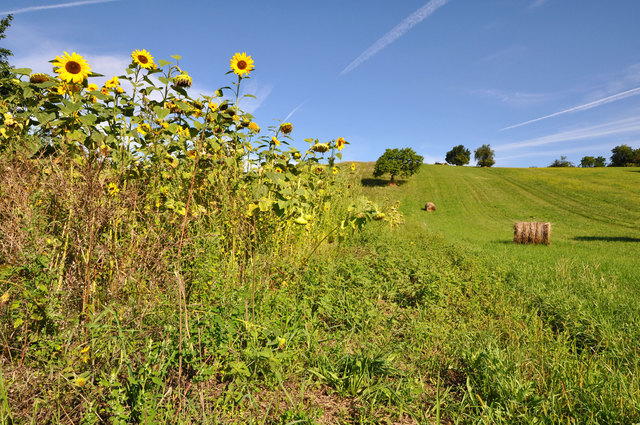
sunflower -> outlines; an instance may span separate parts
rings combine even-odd
[[[332,173],[335,175],[338,174],[338,169],[337,167],[333,167],[332,169]]]
[[[119,86],[120,85],[119,78],[116,76],[105,82],[105,87],[110,88],[115,88]]]
[[[280,131],[285,135],[287,135],[291,133],[293,129],[293,125],[289,122],[285,123],[282,123],[280,126]]]
[[[179,76],[175,77],[174,81],[176,86],[179,87],[187,87],[185,88],[191,87],[192,83],[192,79],[186,72],[182,72]]]
[[[336,140],[336,147],[340,152],[344,147],[346,142],[344,138],[340,137]]]
[[[87,91],[97,91],[99,90],[97,85],[93,83],[92,83],[87,86]]]
[[[100,90],[102,94],[106,96],[109,95],[109,89],[106,87],[102,87]]]
[[[236,53],[230,61],[231,68],[235,74],[236,74],[240,77],[248,76],[248,75],[254,68],[254,63],[251,56],[247,56],[244,52],[242,53]]]
[[[250,122],[248,126],[249,130],[254,133],[258,133],[260,132],[260,128],[258,124],[254,122]]]
[[[57,56],[53,63],[54,67],[59,67],[54,71],[59,74],[59,78],[67,82],[80,83],[85,79],[86,79],[91,71],[90,67],[86,60],[81,56],[74,52],[70,55],[65,51],[63,57]]]
[[[315,152],[323,153],[328,151],[329,149],[329,147],[327,143],[317,143],[311,147],[311,151],[312,150]]]
[[[33,73],[35,74],[31,74],[29,78],[30,82],[36,84],[43,83],[47,81],[49,81],[49,76],[45,74],[41,73]]]
[[[351,165],[351,170],[354,171],[356,170],[356,165],[357,164],[353,163]]]
[[[134,63],[135,63],[141,67],[147,69],[152,69],[156,66],[154,62],[152,57],[149,52],[143,49],[144,50],[134,50],[131,55]]]
[[[279,146],[280,145],[280,141],[274,136],[272,136],[272,142],[273,142],[275,146]]]

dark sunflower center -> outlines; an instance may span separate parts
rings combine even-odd
[[[241,70],[243,70],[247,68],[247,64],[246,61],[242,60],[241,60],[237,62],[237,68]]]
[[[148,62],[148,58],[146,56],[142,55],[138,55],[138,61],[143,64],[147,64]]]
[[[76,74],[80,73],[82,68],[80,64],[74,61],[68,61],[65,65],[65,70],[71,74]]]

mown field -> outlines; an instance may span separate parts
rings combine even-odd
[[[367,169],[362,167],[366,193],[374,198],[399,197],[407,221],[405,229],[398,232],[398,238],[414,238],[418,235],[436,234],[459,247],[467,249],[491,269],[505,270],[506,280],[492,289],[504,296],[494,307],[503,311],[490,320],[483,336],[477,336],[473,349],[461,349],[474,365],[469,373],[490,400],[481,402],[480,414],[471,421],[516,422],[632,423],[638,420],[638,366],[640,269],[637,265],[640,252],[640,172],[635,168],[601,169],[484,169],[466,167],[424,166],[418,174],[396,188],[384,187],[384,182],[366,177]],[[517,221],[543,221],[552,223],[551,246],[513,245],[513,223]],[[428,213],[422,210],[426,201],[435,202],[438,211]]]

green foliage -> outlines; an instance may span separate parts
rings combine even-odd
[[[475,150],[474,155],[475,161],[476,159],[478,167],[492,167],[495,163],[494,157],[495,153],[490,147],[490,145],[485,144]]]
[[[0,47],[0,79],[6,79],[11,76],[10,65],[7,57],[12,56],[12,52],[8,49]],[[6,37],[5,31],[8,29],[13,18],[13,15],[8,15],[0,20],[0,41]],[[3,98],[9,95],[12,91],[13,85],[5,81],[0,81],[0,97]]]
[[[470,160],[470,151],[462,145],[454,146],[451,151],[447,152],[445,159],[446,159],[447,163],[453,164],[457,166],[460,166],[468,164]]]
[[[561,156],[561,158],[560,159],[556,159],[553,163],[548,166],[550,167],[574,167],[574,165],[572,162],[568,161],[566,156]]]
[[[586,156],[581,159],[580,167],[584,168],[605,167],[606,165],[606,158],[605,158],[601,156],[596,157],[590,156]]]
[[[410,148],[399,149],[395,148],[393,149],[387,149],[383,155],[378,158],[375,165],[373,173],[374,177],[378,177],[386,174],[390,174],[390,182],[394,181],[395,176],[410,176],[416,173],[422,164],[423,162],[423,157],[417,154]]]
[[[614,167],[622,167],[634,165],[640,165],[640,148],[634,150],[629,145],[623,144],[613,148],[609,166]]]

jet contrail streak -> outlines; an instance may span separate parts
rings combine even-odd
[[[432,0],[412,14],[390,31],[372,45],[359,56],[340,73],[340,75],[345,75],[379,52],[387,46],[402,36],[412,28],[435,12],[439,8],[447,3],[450,0]]]
[[[78,6],[101,3],[117,1],[119,0],[84,0],[82,1],[78,1],[48,5],[34,6],[0,12],[0,15],[16,14],[37,11],[51,9],[71,7]]]
[[[499,131],[502,131],[519,127],[536,122],[568,113],[586,110],[605,104],[640,94],[640,87],[629,90],[594,101],[558,112],[538,118],[517,124],[503,128]]]

